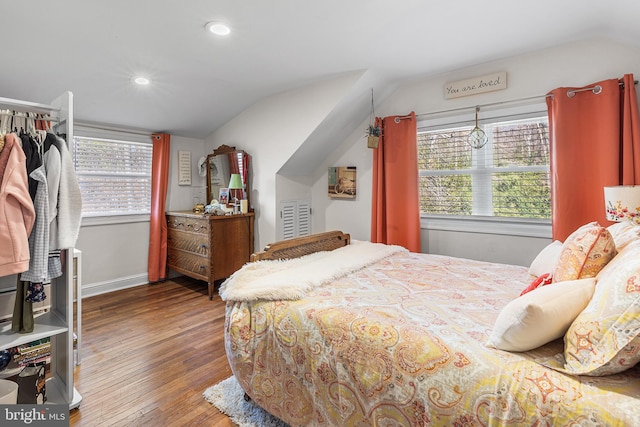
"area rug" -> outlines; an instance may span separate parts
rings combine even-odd
[[[244,400],[244,392],[234,376],[232,376],[205,390],[203,394],[204,398],[213,405],[221,412],[227,415],[236,424],[240,427],[288,427],[288,425],[281,420],[271,415],[251,401]]]

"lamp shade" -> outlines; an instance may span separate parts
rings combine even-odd
[[[243,185],[242,180],[240,174],[232,174],[230,178],[229,186],[227,187],[231,190],[232,189],[234,190],[243,189]]]
[[[620,222],[627,220],[640,225],[640,186],[630,186],[620,186],[604,187],[604,194],[607,220],[611,221]]]

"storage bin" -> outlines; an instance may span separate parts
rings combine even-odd
[[[17,404],[18,388],[18,384],[12,381],[4,379],[0,379],[0,404]]]

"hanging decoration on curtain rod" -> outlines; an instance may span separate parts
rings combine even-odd
[[[370,122],[367,131],[367,147],[373,149],[377,148],[379,143],[379,139],[381,135],[381,127],[375,124],[374,98],[373,93],[373,87],[371,90],[371,101]]]
[[[476,105],[475,112],[475,127],[470,133],[468,137],[467,141],[470,146],[475,149],[479,149],[483,147],[487,143],[488,139],[485,133],[478,125],[478,114],[480,107]]]

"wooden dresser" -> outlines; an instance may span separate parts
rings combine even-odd
[[[167,264],[169,268],[190,277],[208,282],[208,298],[213,299],[214,282],[228,277],[248,262],[254,249],[254,213],[223,216],[196,214],[189,211],[173,211],[166,214],[168,230],[168,255]]]

